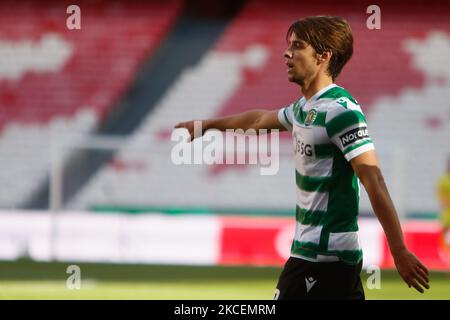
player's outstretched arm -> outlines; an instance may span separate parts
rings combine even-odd
[[[419,261],[417,257],[406,248],[404,241],[400,223],[394,206],[383,178],[375,151],[372,150],[364,153],[351,160],[352,167],[366,189],[374,211],[380,222],[386,235],[392,255],[394,259],[396,267],[400,275],[409,287],[413,287],[422,294],[425,290],[421,287],[428,289],[430,288],[428,284],[429,280],[427,268]]]
[[[228,129],[241,129],[245,131],[249,129],[255,129],[258,133],[258,130],[263,129],[271,130],[276,128],[280,131],[284,131],[287,129],[278,121],[278,110],[274,110],[270,111],[266,110],[251,110],[238,114],[225,117],[203,120],[202,121],[202,129],[201,136],[209,129],[216,129],[221,131],[225,131]],[[192,140],[200,136],[194,136],[194,120],[178,123],[174,128],[186,128],[189,132]]]

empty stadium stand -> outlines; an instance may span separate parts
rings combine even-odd
[[[254,1],[248,2],[198,65],[183,72],[154,110],[128,140],[127,148],[147,148],[148,152],[118,151],[115,161],[99,170],[70,203],[70,208],[87,208],[97,206],[114,206],[160,208],[171,206],[182,208],[197,207],[223,209],[233,207],[244,209],[292,209],[295,203],[293,167],[289,136],[284,133],[280,150],[280,172],[274,176],[260,176],[258,166],[176,166],[170,162],[170,152],[175,143],[169,140],[173,125],[180,121],[232,114],[253,108],[275,109],[288,104],[300,97],[298,87],[287,82],[282,55],[285,48],[285,34],[291,22],[303,16],[320,14],[339,15],[346,18],[352,26],[355,40],[355,54],[336,83],[348,89],[361,104],[368,118],[371,133],[375,141],[388,184],[401,213],[437,212],[434,190],[434,183],[444,169],[446,156],[450,151],[450,113],[449,76],[450,24],[445,15],[449,8],[448,2],[432,1],[426,6],[416,0],[405,6],[384,1],[380,3],[382,10],[382,30],[369,30],[366,25],[368,2],[351,1],[342,3],[330,2],[309,4],[296,1]],[[371,211],[364,193],[361,206],[363,211]]]
[[[99,123],[112,109],[115,103],[129,87],[143,61],[155,50],[176,19],[181,9],[181,1],[167,1],[137,2],[130,3],[121,1],[78,1],[81,8],[81,30],[69,30],[66,26],[66,3],[58,1],[2,1],[0,5],[0,177],[4,188],[0,195],[0,206],[4,208],[21,207],[39,188],[48,176],[52,138],[69,142],[95,130]],[[66,157],[75,151],[67,150]]]
[[[288,83],[282,56],[286,45],[285,36],[290,23],[303,16],[323,14],[344,16],[352,26],[355,40],[354,56],[336,82],[348,89],[361,104],[368,118],[370,131],[376,145],[389,187],[401,213],[435,213],[438,209],[435,197],[435,181],[444,170],[446,159],[450,153],[450,23],[446,16],[450,6],[447,1],[410,1],[407,6],[381,1],[381,30],[369,30],[366,25],[368,1],[305,3],[249,0],[198,63],[184,69],[112,160],[99,169],[67,205],[71,209],[102,208],[143,208],[150,211],[163,211],[168,208],[198,211],[211,210],[217,213],[236,210],[287,212],[294,209],[295,195],[291,142],[288,134],[281,134],[279,173],[273,176],[261,176],[258,165],[174,165],[170,158],[175,142],[170,140],[173,125],[180,121],[227,115],[254,108],[275,109],[289,104],[301,96],[297,85]],[[143,63],[149,60],[183,10],[183,0],[127,3],[123,1],[82,1],[82,30],[68,30],[64,24],[67,16],[65,4],[55,1],[38,2],[34,1],[3,1],[0,6],[0,175],[4,190],[0,195],[0,206],[4,208],[22,207],[48,180],[52,141],[57,138],[68,144],[88,138],[114,110],[115,104],[130,88]],[[63,161],[77,154],[77,149],[67,147]],[[363,192],[362,211],[370,213],[370,206]]]

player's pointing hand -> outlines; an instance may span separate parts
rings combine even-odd
[[[186,122],[181,122],[175,125],[174,127],[175,129],[179,128],[183,128],[187,130],[188,130],[190,137],[189,142],[190,142],[199,136],[194,136],[195,131],[194,130],[195,126],[194,125],[194,120]]]

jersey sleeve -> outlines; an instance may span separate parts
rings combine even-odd
[[[358,156],[366,152],[374,149],[374,145],[369,133],[365,116],[359,109],[348,109],[339,105],[335,108],[333,108],[327,112],[325,125],[327,133],[332,142],[340,149],[347,161],[349,161]]]
[[[289,131],[292,132],[293,126],[293,110],[294,104],[289,105],[289,106],[281,108],[278,112],[278,119],[281,124]]]

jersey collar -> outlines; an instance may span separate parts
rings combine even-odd
[[[331,84],[325,87],[320,90],[315,94],[308,100],[307,99],[306,103],[311,103],[316,101],[318,97],[319,97],[324,93],[332,88],[336,87],[338,86],[334,83]]]

